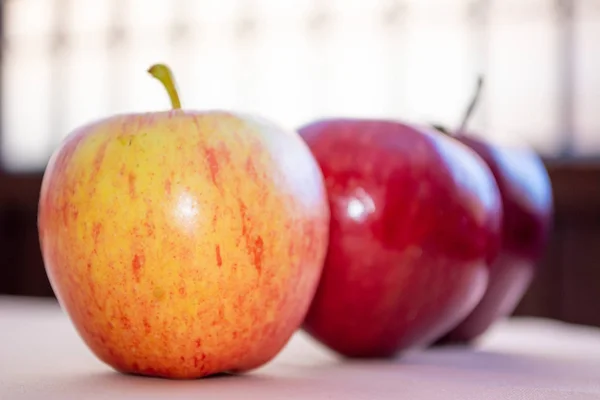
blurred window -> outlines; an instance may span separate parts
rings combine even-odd
[[[600,155],[600,2],[596,0],[298,0],[292,2],[276,0],[5,0],[2,99],[2,162],[8,170],[40,170],[62,138],[77,126],[110,114],[154,110],[169,107],[165,92],[144,72],[153,62],[168,62],[174,69],[185,108],[230,108],[262,114],[292,128],[316,118],[336,115],[395,118],[457,126],[472,92],[477,74],[483,71],[488,82],[470,126],[493,140],[529,144],[548,156]]]

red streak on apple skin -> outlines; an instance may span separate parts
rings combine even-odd
[[[128,317],[124,316],[121,316],[121,321],[124,329],[129,330],[131,327],[131,323]]]
[[[206,359],[206,354],[202,353],[203,354],[199,357],[195,356],[193,357],[194,363],[194,367],[198,368],[197,367]]]
[[[79,212],[75,207],[74,205],[67,202],[65,202],[61,208],[62,218],[63,218],[63,222],[66,226],[70,221],[75,222],[79,214]]]
[[[219,164],[216,153],[215,149],[211,148],[208,148],[204,150],[206,158],[210,172],[211,179],[214,185],[218,187],[217,179],[217,175],[219,171]]]
[[[102,228],[102,224],[100,223],[94,223],[92,229],[92,234],[94,242],[97,246],[98,243],[98,239]]]
[[[253,255],[253,257],[254,265],[258,273],[260,274],[262,270],[262,257],[264,249],[264,245],[263,240],[261,236],[259,236],[255,239],[253,247],[252,245],[250,252],[251,251]]]
[[[136,192],[135,187],[136,177],[133,173],[129,173],[128,180],[129,194],[132,199],[134,199],[136,196]]]
[[[68,226],[69,220],[69,215],[68,204],[66,203],[64,203],[61,208],[60,210],[62,217],[64,226]]]
[[[135,254],[135,255],[132,261],[132,267],[133,271],[136,281],[138,281],[139,283],[140,277],[140,272],[145,262],[145,258],[143,254]]]
[[[144,318],[143,320],[144,330],[146,334],[148,334],[152,331],[151,326],[147,318]]]
[[[230,150],[226,147],[224,143],[220,143],[218,147],[219,147],[219,154],[220,158],[219,161],[222,165],[225,164],[229,163],[231,159],[231,154]]]
[[[171,193],[172,187],[172,183],[170,179],[167,179],[165,183],[165,190],[168,195],[172,194]]]
[[[220,252],[220,247],[218,244],[215,248],[216,254],[216,259],[218,267],[221,267],[222,265],[222,258]]]
[[[247,208],[244,202],[240,200],[239,202],[240,212],[240,216],[242,224],[242,236],[248,239],[248,235],[249,231],[247,225]]]
[[[153,237],[154,235],[154,225],[151,223],[147,221],[144,222],[144,226],[146,229],[147,234],[149,237]]]
[[[101,144],[101,145],[94,159],[92,172],[90,176],[90,182],[94,182],[96,179],[97,174],[98,174],[103,163],[107,147],[110,142],[106,141]],[[70,154],[72,156],[72,152],[76,149],[72,148]],[[85,131],[81,132],[85,134]]]
[[[254,266],[259,274],[262,272],[262,261],[264,250],[264,242],[262,236],[256,236],[252,231],[252,226],[248,224],[247,207],[244,202],[240,200],[239,203],[241,220],[242,222],[242,236],[245,240],[247,252],[251,256]]]
[[[257,173],[253,162],[251,158],[248,158],[246,162],[245,168],[248,175],[249,179],[253,179],[253,180],[257,179]]]

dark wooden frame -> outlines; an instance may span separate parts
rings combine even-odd
[[[546,165],[552,180],[555,206],[555,216],[552,236],[544,258],[541,263],[537,277],[527,294],[516,311],[518,315],[531,315],[555,318],[569,322],[600,326],[600,310],[597,306],[600,302],[600,160],[547,160]]]

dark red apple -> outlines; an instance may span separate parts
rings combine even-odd
[[[535,273],[536,265],[544,250],[550,230],[552,215],[552,197],[551,184],[546,170],[538,155],[529,149],[504,148],[490,144],[466,133],[456,135],[456,138],[476,151],[488,164],[495,177],[501,194],[503,207],[502,242],[501,249],[498,257],[491,267],[489,285],[482,300],[466,319],[445,336],[442,342],[469,342],[480,336],[497,320],[512,314],[528,288]]]
[[[330,243],[323,273],[316,294],[303,325],[305,331],[330,348],[347,357],[390,357],[405,349],[430,344],[466,317],[479,302],[487,286],[489,264],[496,256],[500,238],[501,202],[497,186],[489,169],[476,153],[454,140],[434,130],[391,121],[351,119],[331,119],[314,122],[299,129],[320,165],[325,178],[331,212]]]
[[[511,314],[526,292],[535,274],[536,266],[545,249],[551,226],[553,210],[553,203],[551,183],[547,172],[538,154],[527,147],[511,148],[493,144],[467,131],[466,126],[482,92],[483,78],[479,77],[476,90],[456,135],[441,127],[437,129],[450,135],[475,151],[489,166],[495,178],[501,194],[503,208],[502,239],[500,253],[490,269],[490,280],[485,295],[472,313],[442,338],[439,343],[469,342],[480,336],[496,321]]]

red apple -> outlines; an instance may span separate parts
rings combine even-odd
[[[491,267],[489,285],[482,300],[468,317],[446,335],[443,341],[458,342],[471,341],[485,332],[495,321],[512,313],[524,295],[534,276],[536,265],[545,248],[551,224],[552,212],[552,199],[551,184],[546,170],[538,155],[534,152],[525,148],[504,148],[490,144],[467,134],[460,134],[455,137],[476,151],[488,164],[495,177],[501,194],[503,207],[502,242],[501,249],[498,257]]]
[[[502,241],[499,256],[491,266],[489,285],[483,298],[472,313],[444,337],[440,342],[469,342],[480,336],[497,320],[512,314],[528,288],[535,274],[536,264],[544,251],[551,225],[553,205],[551,183],[547,172],[539,156],[528,148],[510,148],[492,144],[466,131],[467,122],[479,98],[483,84],[483,79],[479,78],[476,92],[468,108],[460,128],[454,137],[477,152],[488,165],[493,173],[500,191],[503,205]]]
[[[394,121],[347,119],[332,119],[315,122],[298,130],[309,145],[324,174],[331,210],[330,241],[323,274],[303,326],[310,335],[337,352],[347,357],[390,357],[405,349],[431,343],[468,315],[479,302],[487,286],[488,265],[495,257],[499,243],[501,212],[500,196],[492,175],[485,163],[471,150],[439,132]]]

